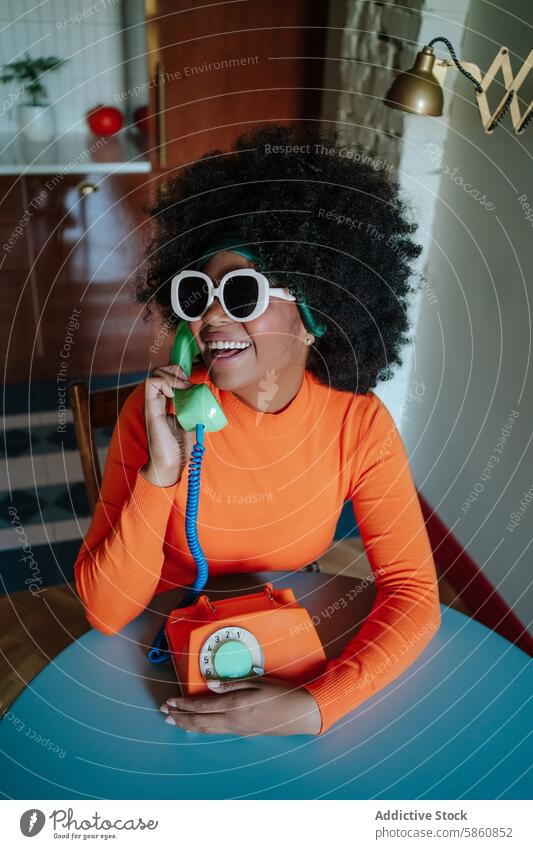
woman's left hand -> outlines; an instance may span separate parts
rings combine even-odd
[[[259,676],[223,682],[214,680],[207,683],[212,693],[204,696],[182,697],[172,697],[159,709],[168,714],[166,721],[188,731],[211,734],[268,735],[318,734],[321,726],[321,717],[317,702],[305,688],[292,685],[284,681]]]

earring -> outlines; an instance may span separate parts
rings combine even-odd
[[[313,342],[314,341],[312,337],[310,337],[306,339],[306,344],[311,345]]]

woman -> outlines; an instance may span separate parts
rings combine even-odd
[[[157,310],[170,327],[182,306],[200,351],[201,366],[191,377],[210,386],[229,422],[224,429],[206,435],[197,531],[212,575],[263,570],[298,570],[322,555],[331,543],[344,501],[351,498],[360,532],[373,572],[377,593],[372,611],[340,657],[330,661],[323,674],[302,688],[260,677],[221,683],[207,698],[174,698],[161,707],[167,721],[191,732],[250,734],[323,734],[338,720],[400,675],[416,658],[441,624],[434,562],[403,443],[388,410],[372,390],[379,379],[387,379],[406,339],[408,283],[421,248],[409,238],[416,226],[409,222],[396,184],[337,144],[336,134],[302,126],[272,126],[240,138],[231,152],[214,151],[177,175],[161,193],[152,214],[156,229],[136,297]],[[126,401],[111,440],[98,506],[75,566],[76,585],[92,626],[113,635],[144,610],[156,593],[192,583],[197,572],[185,538],[186,469],[195,433],[182,431],[168,407],[174,391],[190,385],[178,365],[159,366]],[[183,270],[201,270],[216,287],[226,273],[252,268],[266,277],[272,293],[256,318],[232,311],[232,299],[215,297],[207,306],[200,293],[186,287],[176,295],[176,278]]]

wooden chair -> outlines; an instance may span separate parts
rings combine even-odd
[[[97,452],[94,440],[93,429],[103,427],[114,427],[123,403],[130,394],[140,383],[137,382],[90,392],[85,381],[76,381],[69,384],[69,395],[74,425],[91,514],[93,514],[98,500],[102,476]]]

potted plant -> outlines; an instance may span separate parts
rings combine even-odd
[[[66,61],[53,56],[43,57],[34,59],[26,52],[24,58],[4,65],[0,74],[0,81],[6,83],[16,81],[22,84],[26,101],[17,105],[17,126],[19,133],[23,134],[28,140],[36,142],[46,142],[55,136],[55,124],[52,106],[47,101],[47,92],[41,78],[46,72],[58,69]]]

